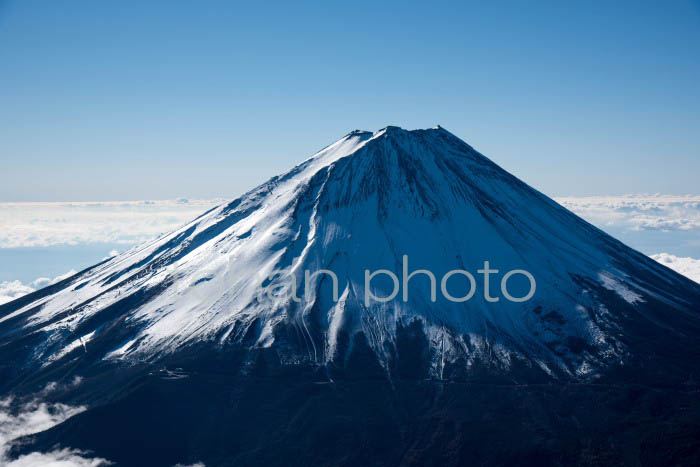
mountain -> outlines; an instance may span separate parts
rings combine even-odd
[[[696,378],[700,367],[700,286],[615,240],[508,173],[443,128],[409,131],[389,126],[376,132],[354,131],[287,172],[273,178],[234,201],[218,206],[178,229],[44,289],[0,306],[0,394],[29,397],[51,384],[63,387],[48,399],[88,409],[13,448],[14,455],[61,445],[90,451],[124,465],[170,465],[203,460],[207,465],[402,465],[524,463],[686,462],[700,457],[694,438],[700,434],[700,406]],[[424,271],[404,283],[402,271],[428,270],[435,278],[434,287]],[[395,272],[398,284],[384,273],[366,276],[380,270]]]

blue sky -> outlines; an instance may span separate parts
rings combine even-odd
[[[56,2],[0,1],[0,201],[116,200],[233,197],[289,167],[354,128],[375,129],[391,124],[412,128],[443,125],[514,174],[548,194],[556,196],[637,193],[698,194],[700,166],[700,4],[696,1],[652,2],[537,2],[498,2],[410,3],[316,2],[312,3],[76,1]]]

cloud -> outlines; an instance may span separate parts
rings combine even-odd
[[[666,253],[658,253],[650,256],[660,263],[689,278],[700,284],[700,260],[688,257],[679,257]]]
[[[685,231],[693,236],[700,231],[700,196],[696,195],[677,196],[656,194],[658,195],[649,195],[599,196],[583,197],[565,197],[555,198],[556,201],[593,224],[605,230],[614,229],[624,239],[632,231],[641,232],[648,236],[652,231],[667,232],[664,236],[674,235],[666,243],[677,247],[695,245],[695,243],[682,240],[677,236]],[[666,253],[650,254],[653,259],[700,284],[700,260],[689,257],[680,257]],[[659,243],[659,237],[648,237],[655,239],[656,251],[666,248]]]
[[[176,199],[172,200],[117,202],[86,202],[0,203],[0,248],[39,247],[96,243],[137,244],[163,233],[173,230],[196,217],[213,206],[223,203],[224,199],[198,200]],[[700,231],[700,196],[642,195],[566,197],[554,198],[561,204],[595,225],[604,229],[612,227],[633,231]]]
[[[632,222],[636,225],[636,228],[640,230],[657,230],[668,231],[679,230],[684,231],[697,230],[700,226],[700,221],[686,218],[667,218],[642,216],[632,218]]]
[[[629,230],[690,231],[700,231],[700,196],[642,195],[627,195],[623,196],[563,197],[555,198],[556,201],[593,224],[603,228],[614,226]]]
[[[21,403],[10,397],[0,399],[0,465],[4,467],[101,467],[113,465],[113,462],[103,458],[91,457],[89,452],[70,448],[57,446],[51,452],[34,452],[14,458],[9,457],[10,450],[22,437],[42,432],[60,424],[72,417],[85,411],[87,407],[81,406],[75,407],[60,403],[49,404],[39,399],[49,394],[74,388],[82,383],[83,377],[75,376],[72,380],[62,383],[52,382],[48,383],[38,396],[30,397],[28,402]],[[205,463],[197,462],[193,464],[178,464],[173,467],[205,467]]]
[[[215,205],[223,203],[222,199],[206,200],[194,200],[179,199],[175,200],[120,202],[62,202],[0,203],[0,223],[3,227],[0,231],[0,248],[35,247],[44,247],[60,245],[75,245],[89,243],[114,243],[131,245],[145,241],[158,235],[172,230],[193,219]]]
[[[0,465],[8,467],[50,466],[57,467],[95,467],[111,465],[106,459],[86,457],[88,453],[68,448],[57,448],[50,452],[35,452],[13,459],[9,457],[9,451],[19,438],[41,432],[49,429],[86,410],[84,406],[73,407],[62,403],[56,403],[50,404],[33,397],[29,402],[18,403],[11,396],[0,400]],[[41,394],[44,395],[57,389],[59,385],[50,383]],[[74,379],[69,385],[80,384],[80,379]]]
[[[38,466],[49,467],[97,467],[111,465],[113,463],[101,458],[93,458],[83,457],[87,454],[81,451],[64,448],[60,450],[56,450],[46,453],[35,452],[22,456],[3,465],[7,467],[34,467]]]
[[[41,392],[41,395],[44,396],[48,395],[59,390],[64,391],[76,387],[82,383],[83,378],[79,376],[75,376],[72,380],[66,383],[49,382]]]
[[[0,305],[11,301],[42,288],[51,285],[71,276],[77,273],[75,270],[71,270],[66,273],[53,278],[39,277],[30,284],[24,284],[18,280],[0,282]]]
[[[0,304],[6,303],[29,293],[33,292],[35,289],[22,283],[16,279],[15,281],[6,281],[0,282]]]

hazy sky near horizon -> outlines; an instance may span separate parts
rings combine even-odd
[[[412,129],[442,125],[517,176],[551,196],[639,193],[698,194],[700,182],[700,1],[539,2],[498,2],[491,6],[480,2],[303,2],[182,2],[0,1],[0,201],[84,201],[233,197],[286,169],[355,128],[375,130],[390,124]]]

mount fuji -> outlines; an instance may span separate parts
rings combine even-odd
[[[507,172],[443,128],[409,131],[389,126],[376,132],[353,131],[295,167],[230,202],[220,205],[179,228],[55,284],[0,306],[0,393],[20,400],[44,394],[45,401],[83,407],[83,411],[46,431],[24,437],[12,446],[11,457],[64,445],[125,465],[169,465],[202,461],[207,465],[317,465],[610,464],[691,464],[700,460],[700,386],[700,286],[602,232]],[[410,294],[367,303],[366,294],[391,297],[392,281],[366,280],[366,270],[402,271],[406,257],[410,271],[431,271],[439,279],[455,269],[472,272],[478,287],[470,300],[431,299],[431,283],[425,274],[410,278]],[[265,292],[281,277],[303,278],[305,271],[327,271],[313,276],[302,299]],[[506,271],[529,271],[537,285],[515,275],[508,280],[509,294],[520,298],[533,291],[528,301],[509,301],[497,292]],[[454,275],[448,288],[451,295],[463,296],[470,282]],[[490,281],[477,275],[487,261],[494,270]],[[338,278],[335,298],[329,271]]]

